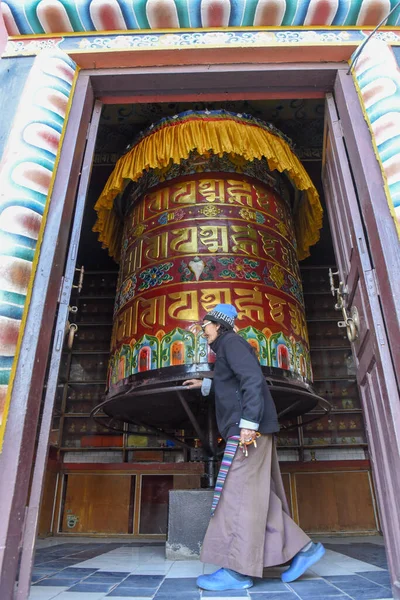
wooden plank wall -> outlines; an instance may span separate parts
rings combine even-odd
[[[102,465],[77,465],[59,475],[59,483],[56,491],[57,472],[53,469],[47,473],[40,519],[39,536],[51,535],[51,528],[54,499],[56,494],[56,513],[52,533],[91,535],[128,534],[139,531],[140,503],[138,494],[140,490],[140,474],[170,475],[173,489],[195,489],[200,487],[200,472],[166,471],[167,464],[146,464],[133,471],[131,465],[105,465],[102,471]],[[292,517],[307,533],[347,533],[366,534],[379,532],[379,528],[369,462],[365,461],[349,461],[343,462],[327,461],[306,463],[281,463],[282,477]],[[68,518],[79,517],[74,527],[68,526]]]
[[[295,521],[308,533],[376,533],[380,530],[370,470],[368,461],[349,461],[338,463],[333,461],[321,463],[301,463],[281,464],[283,480],[292,515]]]

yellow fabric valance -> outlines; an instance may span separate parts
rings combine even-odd
[[[222,116],[209,113],[194,113],[190,117],[169,119],[143,137],[130,151],[119,159],[94,207],[97,213],[97,220],[92,230],[99,233],[99,240],[115,260],[119,259],[121,240],[121,224],[113,208],[114,198],[124,190],[127,180],[136,181],[142,176],[143,172],[153,168],[161,169],[167,167],[171,161],[177,165],[194,150],[201,155],[206,155],[210,151],[221,156],[225,153],[244,157],[248,161],[265,158],[270,170],[277,170],[288,175],[297,188],[304,193],[303,201],[298,204],[294,218],[299,260],[306,258],[310,253],[309,248],[319,240],[323,212],[317,191],[305,169],[286,141],[258,121],[227,113]]]

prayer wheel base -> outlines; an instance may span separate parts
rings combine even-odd
[[[188,389],[181,384],[187,379],[213,376],[207,365],[197,365],[185,366],[165,368],[132,376],[111,390],[101,408],[107,415],[115,419],[165,432],[178,429],[199,429],[207,436],[210,398],[202,396],[199,390]],[[287,421],[310,412],[321,403],[328,403],[316,394],[311,385],[290,372],[272,367],[262,367],[265,376],[275,402],[280,421]]]

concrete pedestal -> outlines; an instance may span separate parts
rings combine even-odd
[[[170,490],[169,495],[168,528],[166,546],[166,558],[169,560],[183,560],[198,559],[201,547],[211,515],[211,509],[213,494],[213,490],[203,490]]]

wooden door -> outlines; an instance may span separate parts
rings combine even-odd
[[[129,474],[117,474],[81,473],[77,474],[70,473],[65,478],[64,484],[66,488],[61,527],[63,533],[79,534],[83,535],[90,534],[126,534],[131,533],[130,522],[130,515],[133,515],[133,494],[135,487],[135,477]]]
[[[356,307],[359,315],[358,337],[351,343],[366,425],[372,466],[382,526],[385,538],[389,564],[392,576],[394,597],[400,599],[400,399],[382,313],[375,275],[363,226],[363,221],[348,159],[341,126],[333,96],[329,94],[327,98],[323,165],[323,182],[326,202],[338,268],[336,283],[340,282],[345,293],[344,300],[347,310]],[[343,319],[338,312],[338,321]]]

